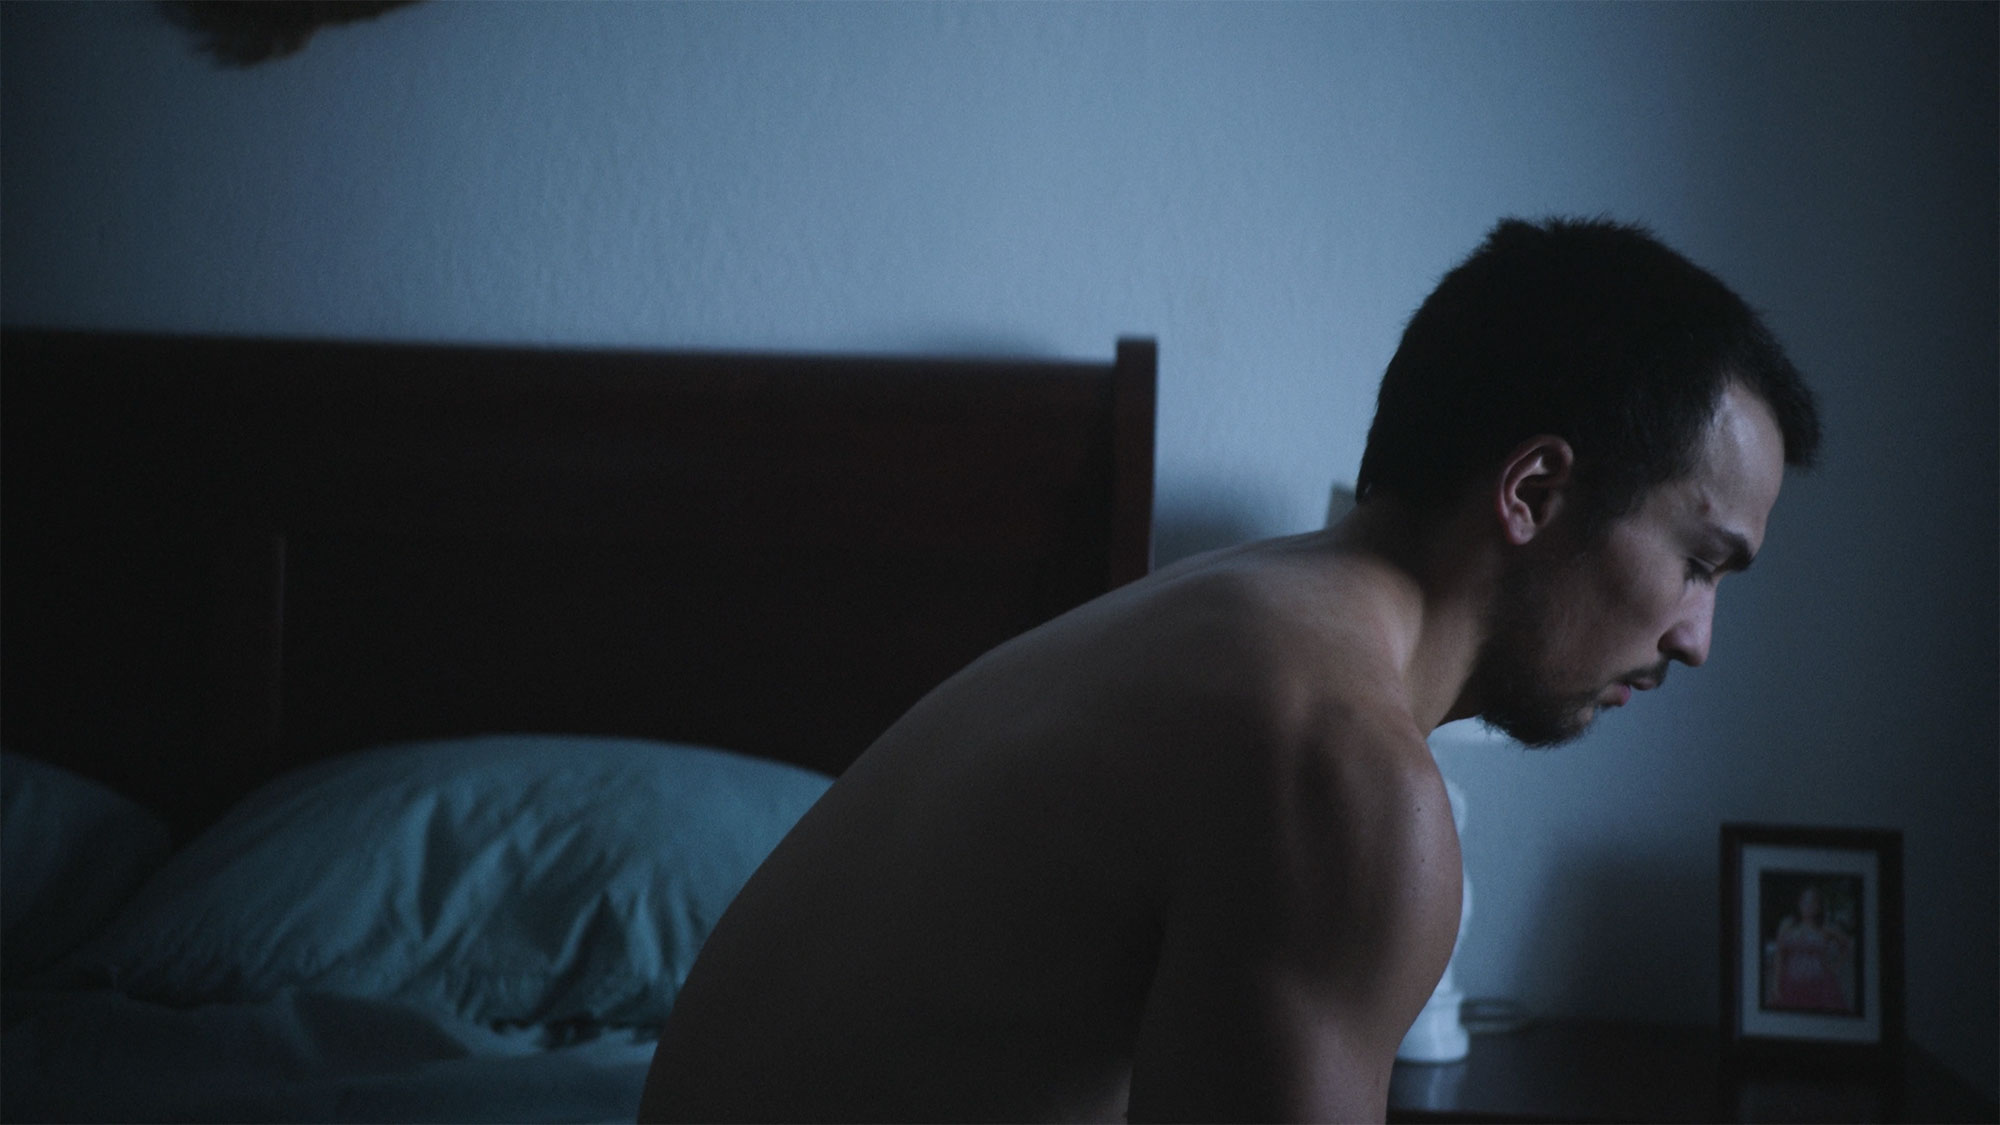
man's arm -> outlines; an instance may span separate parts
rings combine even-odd
[[[1131,1120],[1382,1120],[1395,1049],[1441,977],[1456,938],[1462,882],[1458,846],[1442,781],[1420,740],[1415,747],[1377,745],[1335,759],[1316,750],[1294,761],[1260,830],[1221,833],[1213,848],[1191,862],[1168,911],[1160,960],[1150,989],[1135,1055],[1130,1107]]]

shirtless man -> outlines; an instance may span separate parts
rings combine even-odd
[[[1203,555],[1107,595],[993,650],[933,692],[875,742],[780,845],[714,929],[661,1036],[641,1116],[693,1120],[1382,1119],[1394,1051],[1446,967],[1459,922],[1460,857],[1444,788],[1424,739],[1441,722],[1478,715],[1527,743],[1551,744],[1576,737],[1600,711],[1662,682],[1669,660],[1699,666],[1708,652],[1717,577],[1750,564],[1787,465],[1811,460],[1818,430],[1810,394],[1755,315],[1716,280],[1637,230],[1600,222],[1506,223],[1444,281],[1413,318],[1384,381],[1351,515],[1327,531]]]

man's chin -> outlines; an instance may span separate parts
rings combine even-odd
[[[1481,721],[1525,747],[1535,749],[1550,749],[1576,742],[1585,734],[1601,712],[1601,708],[1593,701],[1560,716],[1506,713],[1483,715]]]

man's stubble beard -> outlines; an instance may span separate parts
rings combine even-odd
[[[1550,689],[1549,640],[1559,614],[1557,586],[1569,560],[1543,556],[1511,559],[1502,576],[1468,686],[1481,707],[1480,720],[1524,745],[1543,749],[1558,746],[1578,739],[1597,717],[1599,688],[1588,692],[1558,692]]]

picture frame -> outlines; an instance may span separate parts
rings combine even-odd
[[[1726,1056],[1737,1061],[1761,1060],[1842,1065],[1885,1063],[1897,1055],[1904,1033],[1902,834],[1894,830],[1728,823],[1721,828],[1721,1024]]]

